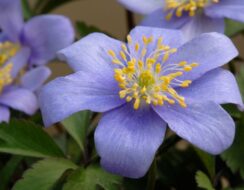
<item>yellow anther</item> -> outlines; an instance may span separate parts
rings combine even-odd
[[[183,70],[188,72],[192,70],[192,67],[189,65],[185,66],[184,67],[183,69],[185,69]]]
[[[114,51],[113,50],[109,50],[108,53],[108,54],[114,58],[116,57],[116,55]]]
[[[143,48],[141,54],[142,57],[146,57],[145,56],[147,52],[147,49],[145,48]]]
[[[134,109],[137,110],[139,108],[140,104],[140,98],[136,98],[134,105]]]
[[[121,100],[123,97],[124,99],[127,94],[127,90],[121,90],[119,93]]]
[[[143,38],[143,43],[146,45],[148,45],[148,41],[149,41],[147,37],[146,36],[143,36],[142,40]]]
[[[128,52],[127,46],[124,44],[121,45],[123,51]]]
[[[147,90],[145,86],[141,89],[141,93],[144,94],[145,94],[146,90]]]
[[[125,53],[122,51],[120,51],[120,55],[123,60],[126,61],[127,61],[127,59]]]
[[[197,63],[193,63],[189,66],[194,67],[196,67],[200,65]]]
[[[117,64],[122,64],[120,60],[116,59],[114,59],[113,58],[112,63]]]
[[[168,52],[166,52],[163,57],[163,62],[166,62],[168,60],[170,53]]]
[[[155,69],[155,71],[158,75],[161,71],[161,64],[159,63],[157,63]]]
[[[146,102],[148,104],[152,103],[151,102],[151,98],[148,96],[147,95]]]
[[[135,51],[138,52],[140,48],[140,47],[139,43],[136,43],[135,46]]]
[[[131,96],[127,96],[126,99],[127,102],[130,102],[133,98]]]
[[[186,80],[184,81],[179,85],[182,87],[187,87],[193,82],[190,80]]]
[[[186,61],[182,61],[177,65],[181,66],[185,66],[187,63]]]
[[[161,36],[158,40],[157,45],[158,50],[162,44],[163,40],[163,38]]]
[[[4,87],[12,83],[13,79],[11,75],[12,67],[13,69],[13,64],[10,63],[10,64],[5,65],[4,67],[0,68],[0,93],[1,93]]]
[[[129,35],[127,35],[127,41],[130,45],[132,42],[132,37]]]

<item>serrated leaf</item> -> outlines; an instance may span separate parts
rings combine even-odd
[[[63,157],[64,155],[63,153],[48,134],[40,127],[36,127],[34,123],[22,120],[13,120],[8,124],[3,124],[5,123],[0,124],[0,152],[8,153],[26,156],[41,157]]]
[[[236,134],[234,142],[231,147],[227,150],[221,155],[222,159],[226,161],[227,164],[234,173],[238,171],[239,171],[243,179],[244,177],[244,160],[243,162],[244,154],[244,140],[243,142],[244,136],[244,118],[242,118],[242,119],[238,124],[236,128]]]
[[[53,159],[55,158],[51,159],[48,159],[42,160],[33,165],[33,167],[25,172],[23,176],[23,179],[20,180],[14,185],[13,190],[52,190],[55,185],[59,179],[64,173],[66,171],[72,169],[76,169],[77,167],[75,164],[68,160],[59,158]]]
[[[68,178],[67,182],[64,186],[63,190],[96,190],[98,185],[99,186],[106,190],[117,190],[118,188],[118,184],[120,184],[122,179],[118,176],[113,175],[102,170],[99,166],[91,166],[85,169],[81,168],[77,170]]]
[[[243,23],[228,19],[227,18],[225,22],[226,24],[226,28],[225,26],[226,30],[225,33],[227,36],[231,36],[230,37],[235,35],[244,30],[244,25]]]
[[[91,116],[91,112],[87,111],[83,111],[72,115],[72,116],[64,120],[62,123],[64,127],[67,131],[74,139],[77,143],[81,149],[83,152],[85,148],[84,148],[86,140],[86,136],[87,128],[89,125],[89,121]]]
[[[198,186],[200,188],[202,188],[206,190],[214,190],[214,188],[210,180],[206,174],[201,171],[198,171],[196,174],[195,178]]]

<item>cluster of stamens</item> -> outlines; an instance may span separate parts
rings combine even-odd
[[[6,64],[7,61],[17,53],[19,49],[19,45],[17,45],[13,43],[6,41],[8,42],[0,43],[0,93],[1,93],[4,87],[12,83],[13,81],[13,79],[11,75],[12,67],[13,69],[13,64],[11,63]]]
[[[142,39],[143,43],[135,42],[135,44],[129,34],[127,37],[128,43],[128,47],[126,44],[122,44],[121,50],[117,55],[113,50],[109,50],[108,53],[112,59],[112,63],[116,65],[114,77],[121,89],[119,93],[120,98],[125,98],[127,102],[133,101],[134,109],[138,109],[141,104],[152,104],[156,106],[158,105],[162,106],[166,102],[170,104],[178,103],[181,107],[186,107],[185,99],[177,93],[174,88],[179,87],[188,87],[192,81],[188,80],[180,80],[179,78],[186,72],[188,72],[198,65],[197,63],[189,63],[186,61],[182,61],[178,63],[168,63],[168,58],[178,50],[163,44],[163,38],[161,37],[154,41],[153,36],[149,37],[143,36]],[[132,55],[130,48],[133,48],[136,55]],[[148,46],[156,44],[153,50]]]
[[[189,16],[195,16],[198,9],[201,9],[212,3],[217,3],[220,1],[218,0],[165,0],[166,10],[166,11],[170,11],[169,12],[166,17],[167,20],[170,20],[174,14],[178,17],[180,17],[182,16],[184,12],[188,12]]]

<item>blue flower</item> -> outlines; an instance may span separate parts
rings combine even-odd
[[[82,39],[59,53],[60,58],[67,61],[76,72],[72,75],[58,78],[44,86],[40,93],[40,104],[45,125],[49,126],[64,119],[74,113],[83,110],[90,110],[104,113],[95,133],[95,142],[98,153],[101,157],[101,165],[109,171],[126,177],[137,178],[143,176],[150,166],[157,150],[163,141],[167,125],[176,133],[196,146],[212,154],[218,154],[230,146],[233,141],[235,130],[234,122],[228,114],[218,104],[231,103],[243,106],[239,90],[234,77],[229,71],[219,68],[239,54],[231,41],[222,34],[214,33],[203,34],[193,40],[186,43],[184,42],[180,31],[146,27],[135,27],[127,38],[129,43],[124,43],[100,33],[94,33]]]
[[[73,28],[69,20],[65,17],[57,15],[43,15],[34,17],[25,24],[23,20],[20,0],[0,0],[0,26],[1,30],[0,37],[0,123],[3,121],[9,121],[10,115],[9,107],[26,113],[30,115],[34,114],[38,108],[38,103],[37,98],[34,92],[40,87],[49,76],[51,72],[48,68],[44,66],[48,61],[54,58],[57,51],[66,47],[72,43],[74,39],[74,33]]]
[[[217,32],[224,33],[225,27],[224,18],[229,18],[237,21],[244,22],[244,0],[117,0],[129,9],[136,12],[147,15],[145,19],[143,20],[142,25],[149,26],[166,28],[173,29],[180,29],[184,32],[188,39],[191,39],[196,36],[202,33],[209,32]]]

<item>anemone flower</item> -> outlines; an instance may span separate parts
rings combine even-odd
[[[9,107],[26,113],[30,115],[34,114],[38,108],[37,98],[34,92],[39,88],[51,73],[49,69],[43,65],[54,58],[57,51],[66,47],[72,43],[74,39],[74,31],[69,19],[63,16],[55,15],[47,15],[37,16],[24,23],[21,6],[21,0],[0,0],[0,26],[1,30],[0,37],[0,122],[5,121],[9,121],[10,115]]]
[[[191,41],[185,43],[180,31],[146,27],[135,27],[127,37],[128,43],[121,42],[100,33],[94,33],[84,38],[65,49],[60,51],[59,55],[62,60],[66,60],[76,73],[55,79],[41,89],[39,97],[44,123],[48,126],[60,121],[76,112],[83,110],[90,110],[96,112],[104,112],[95,132],[95,142],[97,151],[101,158],[101,164],[107,170],[113,173],[133,178],[138,178],[145,175],[153,160],[158,147],[162,144],[168,124],[170,129],[199,148],[212,154],[218,154],[227,148],[232,144],[235,132],[234,121],[220,105],[226,103],[233,103],[243,107],[243,105],[237,84],[234,77],[230,72],[219,67],[233,59],[238,53],[231,40],[222,34],[214,33],[203,34]]]

